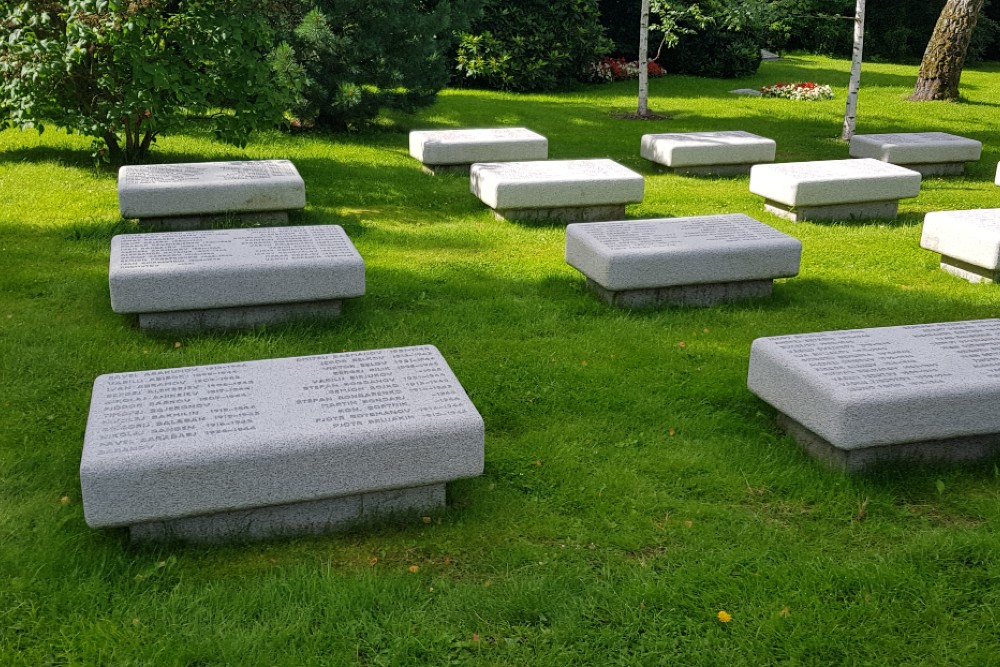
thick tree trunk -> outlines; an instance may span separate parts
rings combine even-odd
[[[909,99],[913,101],[942,100],[953,100],[959,97],[959,83],[969,44],[980,13],[983,8],[985,0],[948,0],[940,15],[923,57],[914,91]]]
[[[640,19],[639,54],[638,60],[639,70],[638,74],[639,88],[637,110],[637,116],[648,116],[648,29],[650,6],[650,0],[641,0]]]
[[[844,120],[841,139],[845,141],[850,141],[854,134],[856,125],[857,98],[860,85],[864,32],[865,8],[865,0],[856,0],[856,6],[852,65],[847,97]]]

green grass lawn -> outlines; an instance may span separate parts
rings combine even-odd
[[[928,178],[894,221],[795,224],[765,213],[745,178],[689,178],[660,173],[638,156],[642,133],[742,129],[776,139],[779,161],[847,158],[840,134],[849,63],[815,56],[763,64],[755,78],[723,81],[672,76],[652,82],[651,110],[670,116],[662,121],[620,121],[611,115],[634,110],[635,83],[588,86],[557,95],[515,95],[451,89],[417,117],[384,117],[381,131],[359,136],[265,134],[243,151],[216,143],[200,128],[159,141],[156,162],[290,157],[306,181],[308,206],[294,224],[342,224],[367,262],[368,292],[335,320],[224,334],[156,337],[140,332],[110,309],[107,276],[110,238],[138,230],[118,217],[114,172],[93,170],[88,140],[59,133],[0,132],[0,665],[537,665],[1000,664],[1000,470],[994,462],[962,467],[891,467],[857,477],[826,471],[774,425],[774,411],[745,389],[749,346],[759,336],[1000,316],[1000,287],[965,283],[938,270],[938,257],[918,247],[922,215],[941,209],[1000,207],[1000,189],[992,183],[1000,153],[1000,68],[969,69],[963,76],[964,103],[907,103],[917,68],[866,63],[859,102],[858,133],[943,130],[983,141],[983,158],[959,178]],[[428,343],[439,347],[486,421],[485,475],[450,485],[448,508],[430,518],[410,517],[329,536],[216,547],[130,546],[125,531],[91,531],[83,521],[78,470],[92,382],[100,374]],[[713,308],[628,312],[609,309],[585,290],[583,277],[563,262],[563,228],[495,221],[460,176],[425,176],[407,154],[407,131],[414,128],[524,125],[549,137],[551,158],[611,157],[646,175],[646,199],[627,210],[630,218],[743,212],[803,240],[801,276],[776,283],[773,299]],[[834,85],[836,100],[812,103],[734,97],[727,90],[802,79]]]

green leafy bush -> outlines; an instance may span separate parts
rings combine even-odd
[[[479,14],[482,0],[385,0],[375,3],[365,0],[320,0],[312,9],[300,16],[296,26],[287,36],[292,49],[279,54],[279,62],[289,78],[301,77],[303,84],[293,111],[300,122],[338,130],[357,128],[371,121],[382,108],[412,109],[431,102],[438,91],[448,83],[452,68],[449,55],[453,45],[453,31],[467,28],[470,17]]]
[[[457,50],[457,69],[464,77],[456,83],[497,89],[520,91],[554,89],[574,81],[587,80],[591,65],[610,50],[610,42],[605,38],[599,19],[597,0],[566,0],[559,2],[544,0],[513,0],[508,2],[494,2],[485,9],[483,17],[475,23],[470,31],[461,35]]]
[[[276,75],[270,63],[274,37],[258,0],[216,0],[120,2],[113,0],[69,0],[65,2],[30,0],[13,5],[6,3],[0,24],[0,124],[43,131],[46,123],[94,138],[95,154],[115,162],[140,160],[159,136],[177,127],[193,113],[210,114],[218,138],[242,145],[253,130],[278,123],[291,100],[291,81]]]

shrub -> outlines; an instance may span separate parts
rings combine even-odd
[[[784,83],[780,82],[769,86],[765,86],[760,89],[763,97],[772,97],[796,100],[813,101],[833,99],[834,95],[830,86],[808,82]]]
[[[570,82],[584,80],[589,76],[589,69],[598,58],[608,52],[611,43],[604,37],[598,18],[597,0],[566,0],[559,2],[544,0],[500,0],[490,4],[469,32],[461,35],[457,50],[457,70],[463,77],[455,83],[498,89],[519,91],[555,89]]]
[[[30,0],[9,7],[0,20],[0,121],[6,126],[43,130],[46,123],[94,138],[95,155],[117,162],[140,160],[158,137],[181,125],[192,113],[210,114],[218,138],[241,145],[255,128],[278,124],[291,99],[291,82],[274,74],[270,56],[275,41],[258,0],[204,0],[181,3],[167,0],[120,2],[113,0],[69,0],[65,2]]]
[[[673,73],[720,78],[737,78],[752,75],[757,71],[761,61],[761,41],[758,35],[749,33],[715,29],[708,29],[701,32],[679,36],[676,48],[664,49],[660,58],[665,68]]]
[[[630,79],[638,79],[640,68],[638,61],[628,61],[624,58],[611,58],[605,57],[593,65],[591,79],[597,82],[609,82]],[[665,76],[666,72],[657,62],[647,61],[647,73],[650,78],[657,78]]]
[[[469,18],[479,13],[482,0],[383,0],[377,3],[366,0],[320,0],[316,6],[305,14],[288,37],[292,49],[281,58],[285,71],[302,73],[304,81],[294,113],[305,125],[313,124],[337,130],[355,129],[371,121],[383,107],[410,110],[433,101],[438,91],[448,83],[452,69],[448,55],[453,45],[453,30],[467,28]]]

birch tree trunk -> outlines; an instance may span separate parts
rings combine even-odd
[[[841,140],[850,141],[854,134],[856,125],[857,100],[860,82],[864,35],[865,0],[856,0],[856,8],[854,22],[854,41],[851,70]]]
[[[639,68],[638,76],[639,86],[637,112],[638,116],[648,116],[648,30],[650,6],[650,0],[641,0],[640,21],[639,52],[638,62]]]
[[[939,17],[924,54],[913,93],[909,99],[913,101],[944,100],[953,100],[959,97],[959,83],[969,44],[980,13],[984,5],[984,0],[948,0]]]

